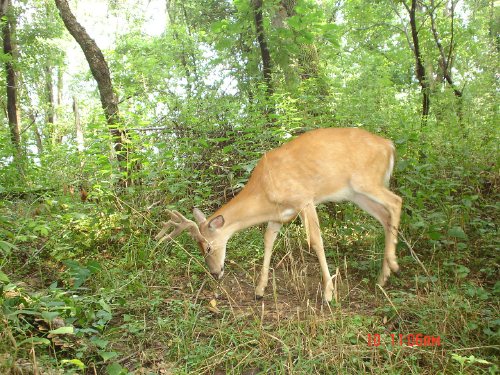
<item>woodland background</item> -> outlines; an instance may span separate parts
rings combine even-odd
[[[0,266],[0,373],[245,373],[365,373],[498,373],[499,326],[498,235],[498,55],[500,48],[498,1],[490,0],[321,0],[127,1],[1,0],[0,5],[2,43],[0,85]],[[210,212],[239,192],[262,153],[307,130],[322,127],[360,126],[394,140],[399,155],[391,187],[404,201],[398,253],[402,270],[383,291],[375,286],[383,245],[383,231],[377,222],[349,204],[321,206],[320,213],[328,261],[339,281],[336,301],[329,306],[320,304],[318,264],[307,248],[300,223],[292,223],[282,231],[272,263],[272,284],[263,302],[253,301],[253,285],[263,257],[261,227],[241,232],[229,242],[225,280],[220,285],[207,276],[195,244],[185,235],[174,243],[157,245],[153,238],[169,207],[188,215],[194,205]],[[441,346],[391,345],[390,333],[440,336]],[[382,334],[381,346],[369,346],[368,334]]]

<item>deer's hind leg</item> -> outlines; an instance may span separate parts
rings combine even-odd
[[[381,286],[385,284],[392,271],[396,272],[400,269],[397,261],[396,252],[397,236],[401,210],[402,201],[400,197],[396,195],[384,187],[378,188],[362,189],[356,188],[352,201],[379,221],[383,225],[385,233],[385,245],[384,256],[381,273],[378,281]]]

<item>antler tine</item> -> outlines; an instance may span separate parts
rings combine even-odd
[[[178,236],[183,230],[185,228],[177,227],[175,225],[177,223],[173,223],[171,220],[167,222],[163,222],[163,227],[159,233],[155,236],[155,240],[159,240],[159,244],[160,243],[166,240],[171,240]],[[174,229],[170,234],[166,235],[166,232],[174,225]]]
[[[180,212],[167,210],[170,216],[170,221],[163,223],[163,227],[159,233],[155,236],[155,240],[159,240],[160,243],[166,240],[171,240],[178,236],[183,231],[187,229],[191,235],[195,240],[199,240],[203,238],[196,223],[194,221],[190,220],[183,216]],[[170,227],[174,227],[174,229],[169,235],[165,235],[170,228]]]

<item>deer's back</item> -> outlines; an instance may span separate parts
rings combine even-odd
[[[258,184],[271,202],[294,205],[304,201],[343,200],[348,191],[353,180],[363,179],[374,184],[383,184],[384,177],[387,172],[393,152],[392,142],[383,138],[358,128],[324,128],[307,132],[287,143],[265,154],[258,163],[253,172],[248,185]]]

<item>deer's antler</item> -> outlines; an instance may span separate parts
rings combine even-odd
[[[163,227],[159,233],[155,236],[155,240],[159,240],[159,244],[160,243],[166,240],[171,240],[181,234],[184,230],[188,230],[191,236],[197,241],[203,240],[204,238],[201,233],[199,229],[197,224],[193,221],[188,219],[181,214],[177,211],[173,211],[167,210],[170,216],[170,220],[167,222],[163,222]],[[171,227],[174,228],[172,232],[167,235],[166,234]]]

